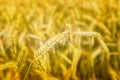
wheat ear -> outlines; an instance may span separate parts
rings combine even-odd
[[[55,45],[58,43],[62,42],[60,41],[64,39],[64,40],[68,40],[70,35],[70,30],[67,30],[63,32],[57,35],[56,35],[48,40],[47,42],[36,51],[34,53],[34,59],[29,66],[26,72],[24,79],[25,80],[29,71],[31,67],[34,62],[40,62],[38,64],[41,66],[45,66],[40,64],[44,63],[42,59],[44,59],[43,58],[45,54],[46,57],[45,53],[49,50]],[[42,60],[42,62],[40,61]]]
[[[34,59],[38,60],[40,57],[42,55],[52,48],[52,47],[58,43],[62,42],[60,41],[64,39],[67,40],[69,37],[69,30],[67,30],[63,32],[62,33],[55,36],[51,38],[42,46],[36,51],[35,50]]]

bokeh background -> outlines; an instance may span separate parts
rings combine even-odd
[[[0,80],[120,80],[120,22],[120,0],[0,0]],[[40,65],[35,62],[29,67],[31,63],[34,59],[35,51],[36,51],[47,43],[47,41],[52,43],[46,46],[45,51],[50,45],[54,45],[40,57]],[[59,34],[64,35],[64,37],[57,37],[60,39],[59,43],[56,43],[55,40],[52,41],[49,39]],[[71,34],[68,35],[68,36],[61,33],[70,29]],[[52,44],[55,43],[55,45]]]

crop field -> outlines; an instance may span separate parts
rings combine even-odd
[[[0,80],[120,80],[120,0],[0,0]]]

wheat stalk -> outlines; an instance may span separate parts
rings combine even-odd
[[[46,63],[44,63],[48,60],[45,60],[49,58],[46,58],[47,56],[46,52],[50,50],[52,47],[58,43],[61,43],[61,41],[66,41],[68,39],[69,31],[70,30],[67,30],[63,32],[57,35],[56,35],[48,40],[48,41],[35,52],[34,57],[35,60],[38,64],[40,69],[46,71]]]
[[[46,65],[44,65],[45,61],[45,59],[48,59],[44,57],[46,57],[46,54],[45,53],[49,50],[55,45],[58,43],[62,43],[60,42],[64,40],[67,41],[69,38],[70,34],[70,30],[67,30],[63,32],[57,35],[56,35],[48,40],[47,42],[36,51],[34,53],[34,59],[29,66],[26,72],[24,79],[25,80],[30,69],[33,63],[35,62],[41,67],[42,67],[43,70],[47,70],[45,69],[46,67]]]

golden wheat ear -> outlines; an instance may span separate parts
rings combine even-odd
[[[69,38],[69,30],[67,30],[63,32],[57,35],[56,35],[48,40],[47,42],[36,51],[35,51],[34,55],[34,59],[38,60],[41,56],[42,55],[52,48],[52,47],[58,43],[61,43],[61,41],[66,40],[70,39]]]
[[[31,67],[34,62],[38,64],[39,66],[40,64],[40,66],[43,70],[44,72],[46,69],[46,65],[44,65],[46,60],[47,59],[49,58],[45,58],[46,56],[46,54],[44,54],[48,51],[58,43],[61,43],[61,41],[65,40],[65,41],[69,40],[70,34],[70,30],[68,30],[70,29],[66,30],[63,32],[59,34],[58,34],[51,38],[42,46],[36,51],[34,51],[34,59],[29,66],[29,67],[26,72],[24,79],[25,80],[29,71]]]

